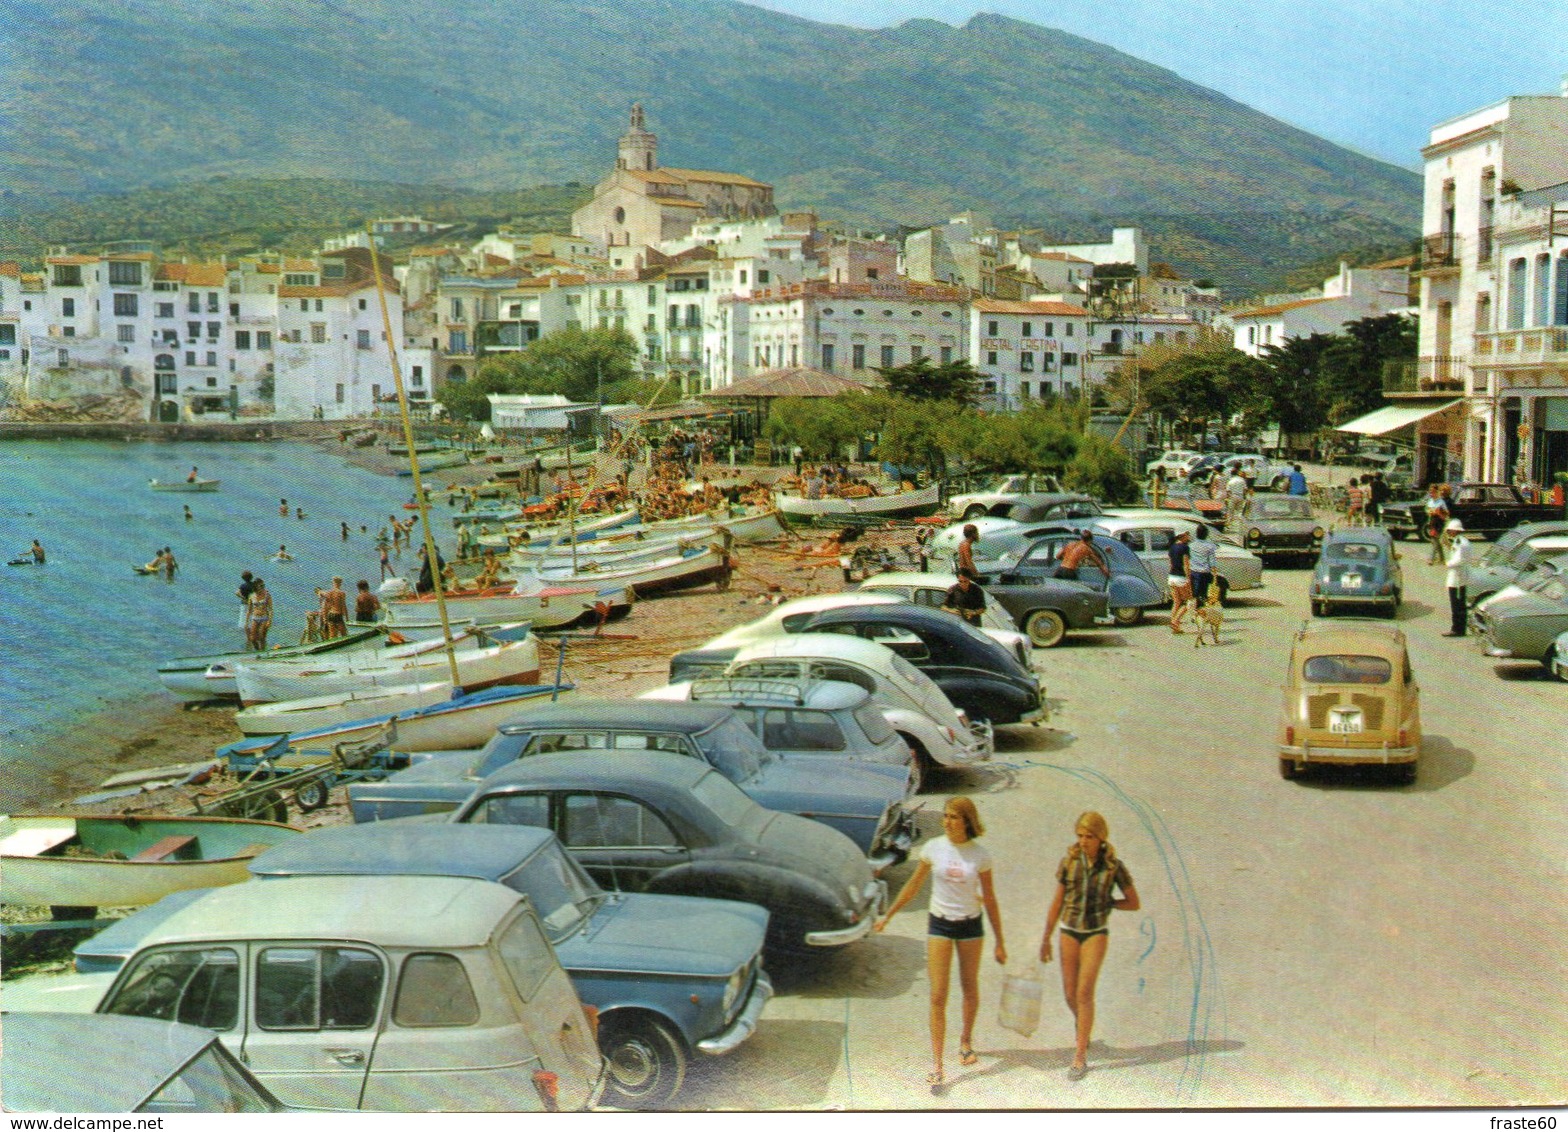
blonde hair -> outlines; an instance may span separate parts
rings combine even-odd
[[[1104,816],[1095,811],[1084,811],[1075,822],[1075,834],[1079,831],[1084,831],[1098,838],[1102,843],[1103,850],[1108,859],[1115,857],[1115,852],[1108,839],[1108,824]],[[1076,844],[1069,848],[1076,848]]]
[[[950,809],[961,817],[965,826],[967,836],[972,839],[984,835],[984,827],[978,814],[977,808],[972,800],[965,796],[955,796],[949,800],[944,810]]]

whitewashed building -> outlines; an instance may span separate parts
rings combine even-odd
[[[1235,348],[1254,357],[1261,356],[1267,346],[1282,346],[1287,339],[1307,337],[1315,333],[1330,335],[1342,333],[1346,323],[1409,310],[1409,272],[1406,266],[1353,268],[1341,262],[1339,272],[1324,283],[1319,293],[1301,297],[1293,297],[1229,312],[1222,321],[1230,325]]]
[[[1032,400],[1051,395],[1077,396],[1082,390],[1088,368],[1086,354],[1092,347],[1089,312],[1081,306],[1054,300],[1025,301],[977,299],[968,308],[969,359],[980,374],[985,407],[999,412],[1021,409]]]

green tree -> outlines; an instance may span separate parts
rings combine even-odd
[[[1417,355],[1417,327],[1413,319],[1398,313],[1361,319],[1345,324],[1345,333],[1336,336],[1322,357],[1323,395],[1329,405],[1332,423],[1336,424],[1371,411],[1383,405],[1383,374],[1386,361],[1413,360]]]
[[[936,365],[926,355],[917,360],[901,366],[876,369],[877,373],[883,378],[888,392],[911,401],[954,402],[965,408],[974,408],[980,402],[980,374],[966,358]]]
[[[506,367],[491,366],[487,363],[481,365],[478,372],[466,381],[443,383],[438,397],[452,420],[485,423],[491,419],[491,407],[488,394],[506,394],[518,392]]]
[[[865,394],[852,392],[829,398],[789,397],[776,399],[771,403],[768,417],[763,427],[763,434],[771,443],[789,445],[799,444],[810,459],[839,458],[869,430],[864,407]]]
[[[1066,470],[1064,485],[1071,489],[1087,493],[1106,503],[1122,504],[1135,502],[1139,498],[1140,485],[1127,452],[1109,439],[1093,433],[1084,433],[1079,438],[1076,452]]]
[[[1292,337],[1279,344],[1269,344],[1264,347],[1257,391],[1259,401],[1269,421],[1278,426],[1282,447],[1286,436],[1314,432],[1326,423],[1327,406],[1323,377],[1323,357],[1335,341],[1334,337],[1317,332],[1304,337]]]
[[[493,355],[481,363],[478,375],[506,388],[494,388],[492,392],[564,395],[575,402],[594,402],[602,395],[606,401],[618,399],[622,391],[635,387],[642,377],[637,367],[638,349],[636,343],[624,330],[569,327],[538,338],[521,352]]]

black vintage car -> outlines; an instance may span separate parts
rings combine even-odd
[[[1516,488],[1509,484],[1487,483],[1460,483],[1452,485],[1448,503],[1450,518],[1461,520],[1468,534],[1494,537],[1523,523],[1564,519],[1563,509],[1552,504],[1534,504],[1527,502]],[[1381,522],[1394,537],[1427,539],[1425,502],[1417,500],[1412,502],[1384,504],[1380,511]]]
[[[584,759],[566,752],[521,759],[488,777],[454,817],[457,822],[531,825],[552,829],[568,850],[603,887],[624,891],[697,896],[750,902],[769,909],[768,946],[787,949],[842,946],[866,936],[886,901],[886,891],[855,844],[836,830],[799,816],[764,809],[721,774],[699,761],[670,751],[617,751],[612,758]]]

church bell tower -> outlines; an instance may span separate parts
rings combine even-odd
[[[644,118],[642,106],[639,102],[632,104],[629,129],[620,139],[617,168],[652,172],[657,166],[657,137],[644,128]]]

